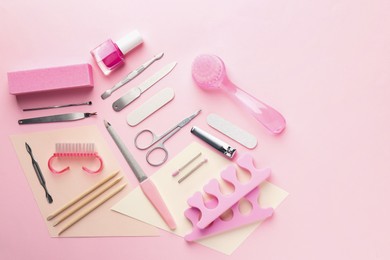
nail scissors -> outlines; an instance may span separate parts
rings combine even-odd
[[[158,142],[160,142],[156,146],[148,151],[146,155],[146,160],[150,165],[155,166],[159,166],[163,164],[167,160],[168,156],[168,152],[164,145],[165,142],[175,134],[183,127],[186,125],[202,111],[200,109],[192,115],[186,118],[160,136],[158,136],[150,130],[148,129],[143,130],[136,135],[134,141],[136,148],[143,150],[150,148]],[[161,160],[156,162],[150,159],[150,155],[158,151],[164,154],[164,156]],[[144,142],[140,143],[140,139],[147,140],[152,140],[145,145]],[[148,138],[146,136],[152,136]]]

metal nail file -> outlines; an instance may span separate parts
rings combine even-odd
[[[134,70],[131,72],[124,78],[110,89],[106,90],[101,96],[101,97],[103,100],[109,97],[115,91],[121,87],[126,84],[140,74],[152,64],[163,57],[164,53],[160,53],[156,55],[151,59],[143,64],[135,70]]]
[[[42,110],[47,109],[62,108],[75,106],[92,105],[92,101],[88,101],[90,102],[86,102],[74,104],[58,105],[49,106],[43,107],[39,107],[33,108],[23,109],[23,111],[29,111]]]
[[[173,62],[168,64],[148,79],[136,87],[133,88],[123,96],[114,102],[112,106],[115,111],[120,111],[136,99],[144,92],[164,77],[172,71],[175,66],[176,66],[177,62]]]
[[[140,188],[144,194],[163,219],[170,229],[174,230],[176,228],[176,224],[157,188],[152,181],[144,172],[138,163],[134,158],[123,142],[119,136],[113,128],[110,123],[104,120],[105,127],[109,133],[124,157],[130,167],[135,175],[140,184]]]
[[[90,117],[96,115],[97,115],[97,111],[92,113],[75,113],[61,114],[48,116],[32,118],[18,120],[19,125],[26,124],[47,123],[55,122],[59,122],[72,121],[79,120]]]

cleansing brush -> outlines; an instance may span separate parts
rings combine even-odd
[[[214,55],[199,55],[194,61],[192,67],[192,76],[197,85],[204,90],[222,89],[247,109],[256,119],[258,121],[272,133],[277,134],[281,133],[285,128],[286,122],[283,116],[273,108],[262,102],[246,92],[242,90],[232,83],[227,76],[227,75],[224,63],[220,58]]]

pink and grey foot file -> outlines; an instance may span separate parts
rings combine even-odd
[[[126,147],[118,135],[109,122],[104,121],[105,126],[108,131],[130,167],[135,175],[140,184],[141,189],[145,195],[164,220],[171,230],[176,228],[176,224],[173,218],[161,196],[157,188],[151,180],[146,175],[142,169]]]

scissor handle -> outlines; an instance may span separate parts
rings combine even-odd
[[[161,143],[161,144],[153,148],[147,152],[146,156],[146,160],[150,165],[155,166],[159,166],[161,165],[167,160],[168,156],[168,152],[164,146],[163,147],[163,143]],[[155,152],[157,152],[155,151],[159,150],[163,152],[164,154],[164,156],[162,160],[157,162],[152,162],[154,161],[150,160],[150,155]]]
[[[160,140],[160,138],[150,130],[146,129],[145,129],[141,131],[135,136],[134,143],[137,149],[138,148],[140,150],[145,150],[149,148],[155,144],[156,142]],[[139,138],[141,135],[145,135],[145,133],[148,133],[148,135],[150,134],[152,138],[150,143],[145,146],[143,146],[139,145]]]

